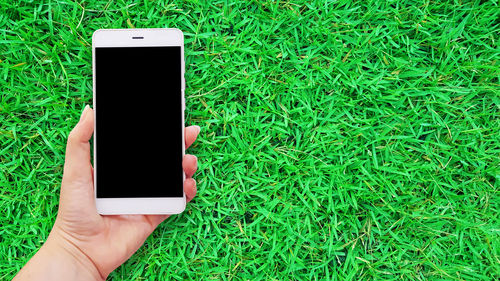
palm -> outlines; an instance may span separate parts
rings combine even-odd
[[[97,213],[95,205],[93,181],[93,170],[90,161],[90,146],[88,141],[93,131],[93,114],[84,117],[85,113],[80,121],[70,135],[67,148],[65,168],[62,184],[60,206],[58,216],[54,228],[63,238],[67,239],[89,257],[103,276],[107,275],[131,256],[144,242],[158,224],[168,217],[167,215],[132,215],[102,216]],[[187,154],[183,161],[183,166],[187,179],[184,184],[187,200],[190,201],[196,192],[195,181],[191,178],[197,168],[197,158]],[[190,146],[197,137],[198,129],[189,126],[185,131],[186,139],[186,148]]]

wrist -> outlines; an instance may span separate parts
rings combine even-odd
[[[55,257],[61,265],[61,269],[66,273],[70,274],[74,272],[73,278],[68,280],[105,280],[106,278],[102,276],[96,265],[93,262],[83,251],[59,230],[55,226],[49,236],[46,242],[42,247],[41,251],[46,251],[50,257]],[[62,268],[63,265],[67,268]]]
[[[87,280],[104,280],[95,266],[89,258],[68,241],[66,241],[53,230],[46,242],[14,278],[15,281],[34,280]]]

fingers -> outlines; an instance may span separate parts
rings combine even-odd
[[[188,149],[196,139],[201,129],[199,126],[190,126],[185,128],[185,148]]]
[[[182,165],[187,178],[191,178],[193,176],[197,169],[197,157],[193,155],[188,154],[184,156],[184,157]]]
[[[197,191],[196,182],[194,179],[190,178],[188,178],[184,183],[184,190],[186,197],[186,201],[189,202],[195,197]]]
[[[184,157],[182,165],[187,178],[184,183],[184,191],[186,195],[186,201],[189,202],[195,197],[197,190],[196,185],[196,181],[191,178],[197,170],[197,156],[187,154]],[[185,128],[185,145],[186,149],[189,148],[196,139],[200,131],[200,126],[190,126]],[[146,217],[150,222],[153,229],[169,216],[167,215],[147,215]]]
[[[196,156],[188,154],[184,156],[183,163],[183,168],[187,178],[184,183],[184,190],[186,197],[186,201],[189,202],[195,197],[197,191],[196,182],[192,177],[197,169],[197,158]],[[189,148],[196,139],[200,131],[200,126],[191,126],[186,128],[185,129],[185,143],[186,149]]]
[[[90,146],[89,142],[94,130],[94,111],[87,105],[83,111],[78,123],[69,134],[66,149],[66,157],[64,169],[64,177],[69,177],[70,179],[74,179],[84,177],[88,177],[88,180],[92,181],[92,167],[90,161]]]

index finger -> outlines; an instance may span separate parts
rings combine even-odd
[[[190,126],[185,128],[185,148],[188,149],[196,139],[200,131],[200,127],[198,126]]]

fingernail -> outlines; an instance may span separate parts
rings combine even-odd
[[[198,134],[201,130],[200,126],[195,125],[196,129],[197,127],[198,132]]]
[[[83,120],[86,115],[87,111],[88,111],[89,105],[86,105],[83,111],[82,112],[80,119],[80,121]]]

